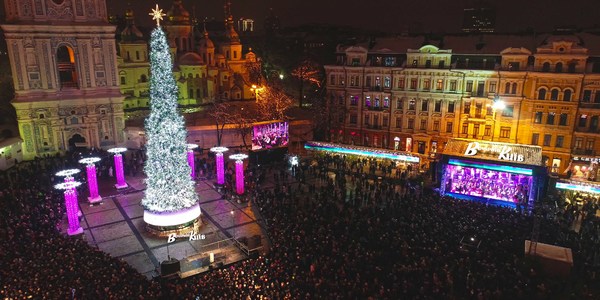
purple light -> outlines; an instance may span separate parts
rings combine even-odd
[[[125,181],[124,176],[124,172],[122,156],[120,153],[115,153],[114,157],[115,173],[117,182],[115,186],[118,189],[127,187],[127,183]]]
[[[242,195],[244,192],[244,165],[242,160],[238,160],[235,162],[236,168],[236,191],[238,195]]]
[[[187,155],[188,163],[191,169],[191,178],[194,179],[196,178],[195,169],[194,152],[192,149],[188,149],[187,151]]]
[[[73,181],[69,180],[70,181],[60,184],[56,185],[55,188],[64,190],[64,194],[65,204],[67,211],[67,215],[69,226],[67,233],[70,235],[75,235],[83,233],[83,228],[80,226],[78,214],[78,204],[76,191],[76,187],[81,183]]]
[[[79,163],[86,164],[86,169],[87,179],[88,183],[89,195],[88,199],[90,203],[96,203],[101,201],[103,199],[99,195],[98,190],[97,177],[96,172],[96,168],[94,163],[100,161],[100,158],[96,157],[89,157],[91,158],[86,158],[79,160]]]
[[[70,176],[66,176],[64,179],[64,183],[72,185],[75,182],[74,177]],[[79,209],[78,205],[75,205],[74,207],[76,215],[79,217],[82,216],[82,212]],[[77,199],[77,193],[76,186],[73,186],[71,189],[73,194],[74,194],[75,199]]]
[[[223,185],[225,181],[224,178],[224,162],[223,153],[219,152],[217,153],[216,153],[217,173],[217,184],[222,185]]]

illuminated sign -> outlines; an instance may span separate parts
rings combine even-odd
[[[308,150],[324,151],[336,153],[345,154],[365,156],[385,159],[389,159],[410,162],[417,163],[421,160],[418,156],[414,156],[393,151],[389,151],[382,149],[371,149],[366,147],[362,147],[344,146],[338,144],[317,142],[307,142],[304,147]]]
[[[572,190],[582,192],[596,193],[600,193],[600,186],[583,185],[570,183],[558,182],[557,181],[556,188],[559,189]]]
[[[454,159],[450,159],[448,164],[452,165],[482,169],[511,173],[531,176],[533,173],[531,169],[522,168],[504,165],[499,165],[468,161]]]
[[[524,158],[522,154],[512,152],[512,148],[510,146],[499,144],[481,144],[478,142],[470,142],[467,147],[464,153],[465,156],[475,156],[479,151],[497,154],[499,160],[505,160],[510,161],[523,162]]]

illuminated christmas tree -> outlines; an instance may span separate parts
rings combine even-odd
[[[150,114],[145,123],[147,158],[144,169],[147,176],[145,195],[142,201],[142,205],[145,209],[144,220],[151,225],[164,226],[177,225],[191,220],[173,220],[177,212],[193,210],[197,212],[196,218],[200,213],[199,206],[196,210],[198,200],[193,181],[190,177],[190,168],[187,161],[187,154],[186,131],[183,117],[177,111],[178,89],[173,75],[171,58],[164,30],[159,26],[151,32],[150,51],[150,66],[151,70],[150,83]],[[156,220],[157,216],[170,216],[170,221]]]

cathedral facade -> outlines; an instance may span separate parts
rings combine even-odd
[[[106,0],[5,0],[6,22],[1,26],[5,34],[15,91],[15,96],[12,103],[16,110],[20,135],[23,140],[23,159],[28,160],[37,156],[52,155],[81,147],[110,148],[124,143],[124,131],[123,97],[120,92],[115,37],[115,27],[107,22]]]

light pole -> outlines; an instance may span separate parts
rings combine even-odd
[[[122,153],[128,150],[125,148],[112,148],[107,150],[109,152],[114,154],[114,160],[115,174],[117,182],[114,186],[118,189],[120,189],[128,187],[127,183],[125,181],[124,177],[123,160]]]
[[[224,183],[224,160],[223,153],[229,150],[228,148],[224,147],[214,147],[210,149],[211,152],[215,152],[216,160],[217,185],[223,185]]]
[[[87,179],[88,183],[89,195],[88,199],[90,203],[96,203],[101,201],[103,199],[99,195],[98,190],[97,177],[95,163],[101,160],[99,157],[90,157],[79,160],[79,163],[86,165],[86,169]]]
[[[495,98],[493,104],[491,105],[493,114],[492,115],[493,120],[492,135],[492,143],[494,140],[495,131],[496,123],[496,114],[497,110],[498,110],[502,111],[506,106],[504,102],[505,101],[500,100],[497,98]]]
[[[258,92],[262,91],[265,88],[263,87],[259,87],[256,85],[252,85],[250,90],[254,92],[255,94],[255,102],[259,101],[258,100]]]
[[[232,224],[233,238],[235,241],[236,236],[235,219],[234,212],[232,209],[230,212],[232,219]]]
[[[191,177],[193,181],[196,177],[195,170],[195,162],[194,149],[198,148],[198,145],[196,144],[187,144],[187,155],[188,165],[190,166],[191,170]]]

